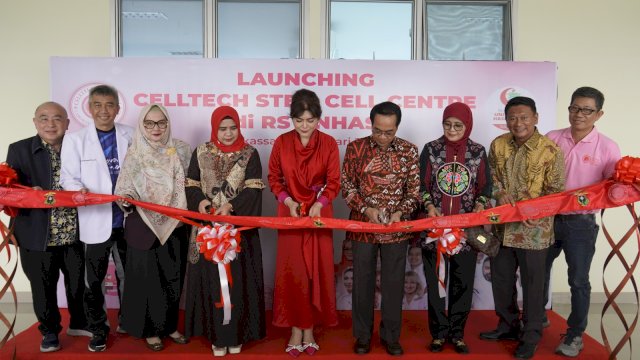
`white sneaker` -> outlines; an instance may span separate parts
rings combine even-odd
[[[222,357],[220,356],[225,356],[227,353],[227,347],[215,347],[213,344],[212,347],[213,356]]]
[[[555,353],[569,357],[577,357],[579,353],[584,347],[583,340],[581,336],[577,336],[572,338],[566,337],[564,341],[556,348]]]
[[[83,329],[76,329],[68,328],[66,332],[67,335],[70,336],[79,336],[92,337],[93,335],[90,331]]]
[[[239,354],[241,351],[242,344],[241,344],[237,346],[232,346],[228,347],[228,350],[229,354]]]

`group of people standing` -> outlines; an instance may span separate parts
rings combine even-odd
[[[60,350],[58,335],[62,328],[56,298],[57,273],[63,271],[71,321],[67,335],[90,336],[89,351],[105,351],[109,332],[102,287],[111,254],[115,262],[121,308],[117,330],[143,339],[150,350],[163,350],[163,338],[185,345],[193,335],[208,338],[215,356],[240,353],[243,344],[266,337],[262,253],[258,229],[243,231],[238,258],[230,263],[231,321],[224,322],[219,268],[200,253],[196,227],[187,226],[177,220],[132,205],[126,198],[216,215],[261,216],[262,204],[262,168],[258,151],[243,140],[238,112],[229,105],[216,108],[211,117],[211,139],[192,151],[188,144],[172,137],[170,116],[164,106],[152,104],[141,110],[136,129],[114,122],[119,109],[117,90],[101,84],[89,92],[89,108],[95,124],[65,136],[69,121],[64,107],[50,101],[37,107],[33,121],[38,135],[10,145],[6,162],[18,172],[20,183],[37,189],[66,190],[119,195],[125,198],[117,203],[76,208],[22,209],[14,221],[24,271],[31,282],[34,308],[43,338],[39,349],[44,352]],[[505,105],[505,119],[509,132],[493,140],[488,154],[483,146],[471,140],[473,113],[465,103],[451,103],[442,114],[443,135],[419,148],[395,135],[403,117],[399,106],[389,101],[375,105],[370,112],[372,134],[348,144],[341,169],[337,141],[316,128],[322,115],[321,101],[314,92],[303,88],[292,95],[290,109],[293,129],[277,137],[269,158],[267,182],[276,200],[278,217],[333,217],[332,201],[342,192],[353,220],[387,225],[410,219],[468,213],[596,183],[610,176],[621,154],[615,142],[598,133],[593,124],[602,116],[603,94],[585,86],[574,91],[569,108],[570,127],[543,135],[537,131],[538,116],[533,98],[514,97]],[[355,354],[370,352],[375,307],[381,306],[380,341],[390,355],[403,355],[400,336],[405,289],[414,285],[421,296],[426,279],[431,352],[440,352],[449,341],[458,353],[469,353],[463,332],[471,308],[477,252],[466,243],[456,255],[442,256],[433,243],[415,243],[415,234],[347,232],[346,239],[352,246],[353,267],[349,272]],[[516,358],[532,358],[546,322],[544,308],[552,262],[565,249],[573,303],[568,333],[556,352],[569,356],[579,355],[586,326],[590,289],[588,276],[598,230],[593,213],[579,213],[498,225],[493,229],[503,243],[497,256],[491,260],[492,284],[498,321],[497,329],[479,334],[485,340],[518,340]],[[314,327],[337,325],[332,230],[322,229],[279,230],[273,305],[273,325],[292,329],[285,351],[293,357],[321,350],[314,336]],[[179,304],[186,276],[185,335],[178,332]],[[519,268],[524,296],[522,314],[516,302],[516,272]],[[407,254],[416,248],[424,266],[407,269]],[[439,264],[447,269],[444,280],[439,274]]]

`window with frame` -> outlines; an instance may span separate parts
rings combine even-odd
[[[117,0],[117,56],[169,56],[192,57],[248,58],[301,58],[302,0]]]
[[[119,0],[120,5],[119,20],[118,55],[123,57],[136,56],[167,56],[190,57],[204,57],[204,47],[203,0]]]
[[[425,28],[424,47],[425,58],[430,60],[512,60],[511,33],[511,25],[510,16],[511,12],[510,1],[443,1],[425,0],[424,9]]]
[[[300,46],[301,20],[301,5],[299,0],[259,1],[217,0],[216,19],[217,57],[224,58],[301,58]]]
[[[327,40],[327,57],[333,59],[417,59],[440,60],[512,60],[511,31],[511,0],[326,0],[328,19]]]
[[[413,20],[413,0],[377,1],[330,0],[328,13],[329,21],[329,48],[328,59],[370,59],[401,60],[412,59],[414,31]]]

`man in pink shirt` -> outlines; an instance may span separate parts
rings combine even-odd
[[[599,90],[589,87],[581,87],[574,91],[569,108],[569,128],[551,131],[547,135],[563,150],[565,162],[566,190],[576,189],[597,183],[608,178],[613,174],[615,165],[621,156],[618,145],[612,140],[597,131],[594,125],[603,115],[604,96]],[[547,259],[544,304],[548,302],[549,279],[553,262],[563,250],[568,267],[568,281],[571,291],[571,312],[567,321],[568,327],[566,336],[556,349],[556,353],[571,357],[576,357],[583,348],[582,333],[586,330],[591,290],[589,279],[590,266],[595,252],[595,247],[599,226],[595,220],[595,211],[584,211],[582,212],[556,215],[554,223],[555,242],[549,249]]]

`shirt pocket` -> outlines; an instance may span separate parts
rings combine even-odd
[[[86,171],[84,170],[90,171],[95,171],[97,163],[97,159],[81,159],[80,162],[80,166],[81,170]]]

